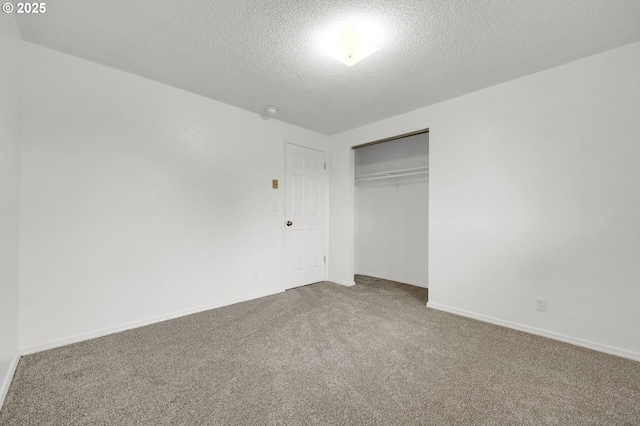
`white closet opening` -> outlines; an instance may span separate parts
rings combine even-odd
[[[428,217],[429,195],[429,132],[355,148],[355,209],[356,213],[355,264],[357,274],[396,281],[422,287],[428,287]]]

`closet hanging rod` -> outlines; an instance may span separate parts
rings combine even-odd
[[[356,180],[361,180],[359,179],[365,178],[381,176],[387,177],[389,175],[396,175],[404,173],[416,172],[420,171],[421,172],[428,172],[429,168],[428,166],[417,167],[380,172],[365,174],[356,177]]]
[[[412,172],[397,174],[388,174],[383,176],[379,176],[364,178],[359,178],[355,180],[356,183],[364,181],[367,181],[383,179],[392,179],[390,178],[409,176],[427,174],[429,173],[428,170],[423,170],[425,171]]]

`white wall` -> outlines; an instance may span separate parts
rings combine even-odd
[[[356,272],[360,274],[397,281],[427,288],[428,277],[428,175],[424,174],[385,179],[367,180],[358,182],[355,187],[356,213]],[[355,154],[355,171],[356,179],[362,175],[408,169],[428,166],[428,132],[419,135],[356,149]]]
[[[26,353],[185,313],[281,291],[281,191],[271,189],[271,179],[280,179],[283,141],[324,149],[329,138],[161,84],[27,43],[23,51],[21,280],[20,305],[20,345]]]
[[[19,118],[20,94],[20,55],[21,43],[20,36],[14,16],[2,13],[0,17],[0,191],[0,408],[3,402],[18,359],[18,340],[19,254]]]
[[[330,218],[332,229],[330,277],[349,281],[353,274],[353,194],[348,184],[354,173],[350,146],[422,128],[430,127],[429,274],[430,306],[514,327],[640,360],[640,340],[638,336],[640,288],[640,147],[637,123],[640,112],[640,42],[630,45],[335,136],[332,148],[332,186]],[[547,312],[534,311],[532,299],[536,296],[547,297]]]

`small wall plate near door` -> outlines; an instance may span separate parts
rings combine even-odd
[[[546,311],[546,298],[540,297],[534,297],[534,306],[535,310],[540,311]]]

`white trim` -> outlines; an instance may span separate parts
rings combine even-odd
[[[18,365],[20,358],[19,354],[12,359],[11,363],[0,388],[0,410],[4,403],[6,397],[8,393],[9,388]]]
[[[354,245],[353,249],[354,255],[353,264],[354,272],[359,270],[359,222],[358,218],[359,214],[358,204],[359,206],[358,197],[359,192],[357,189],[357,182],[355,182],[356,168],[355,162],[356,160],[356,156],[355,149],[350,149],[350,162],[352,174],[352,179],[353,185],[350,185],[352,191],[353,209],[353,219],[354,239],[353,237]]]
[[[281,246],[281,257],[280,261],[281,265],[281,275],[280,288],[282,292],[286,291],[286,279],[285,275],[286,271],[286,228],[285,224],[286,220],[286,162],[287,164],[286,147],[288,142],[286,140],[282,140],[281,147],[280,182],[278,191],[280,192],[280,216],[281,238],[280,242]]]
[[[474,319],[493,324],[541,336],[593,350],[637,361],[640,361],[640,353],[605,345],[545,330],[532,327],[521,324],[463,310],[431,302],[429,302],[425,305],[430,308]]]
[[[331,191],[330,182],[330,152],[325,151],[325,168],[323,173],[325,197],[324,204],[325,226],[325,245],[324,250],[325,254],[324,275],[324,279],[327,280],[329,275],[330,250],[330,195]]]
[[[424,288],[428,288],[428,283],[424,282],[417,281],[404,279],[393,277],[385,276],[378,274],[371,273],[365,272],[357,272],[358,275],[362,275],[380,279],[388,280],[420,287]]]
[[[282,293],[282,289],[277,289],[242,297],[228,300],[194,308],[187,309],[138,321],[133,322],[89,332],[30,346],[20,348],[21,355],[27,355],[76,343],[140,327],[205,311],[231,305],[242,302],[268,296],[275,294]]]
[[[355,281],[345,281],[337,279],[331,278],[327,281],[331,282],[348,287],[355,286]]]

